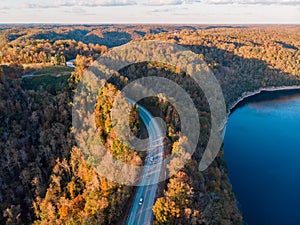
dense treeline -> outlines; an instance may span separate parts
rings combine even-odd
[[[23,40],[17,41],[10,42],[6,44],[0,48],[0,64],[35,64],[39,63],[43,64],[60,65],[65,65],[67,60],[74,59],[78,55],[91,56],[96,58],[103,54],[107,51],[107,47],[98,45],[90,44],[85,44],[81,42],[77,42],[73,40],[59,40],[55,41],[41,40]]]
[[[123,213],[123,209],[130,196],[134,194],[132,187],[126,186],[111,182],[99,175],[84,158],[80,150],[74,147],[71,153],[70,160],[57,161],[56,165],[51,176],[51,182],[46,193],[45,198],[38,198],[34,205],[37,218],[34,224],[44,224],[46,223],[55,224],[116,224]],[[117,139],[110,116],[113,102],[119,91],[111,83],[100,90],[95,110],[95,120],[97,128],[97,132],[106,148],[115,157],[128,163],[135,165],[141,165],[142,161],[136,152],[129,148]],[[138,115],[136,110],[132,115],[133,130],[139,131],[135,124]]]
[[[70,94],[66,92],[54,96],[44,91],[26,91],[21,88],[21,80],[17,78],[22,72],[19,67],[11,67],[1,66],[0,72],[1,74],[0,87],[1,101],[0,105],[1,115],[0,143],[1,155],[1,163],[0,167],[1,173],[0,181],[1,217],[1,222],[9,224],[19,224],[30,223],[34,217],[32,209],[32,204],[37,196],[43,196],[47,188],[50,176],[57,159],[67,157],[72,146],[72,142],[71,135],[69,131],[71,123],[70,114]]]
[[[82,154],[75,146],[75,141],[71,131],[71,106],[74,84],[67,84],[62,91],[55,93],[49,93],[47,89],[27,90],[22,89],[22,81],[18,78],[23,71],[22,67],[1,66],[1,79],[0,83],[1,99],[0,105],[2,122],[0,132],[1,140],[0,144],[1,152],[1,164],[0,169],[2,173],[0,180],[1,220],[4,224],[29,224],[33,222],[37,224],[78,224],[115,224],[120,218],[128,198],[133,195],[132,188],[126,186],[113,183],[99,176],[94,170],[84,159]],[[110,109],[116,90],[113,86],[108,86],[99,97],[98,107],[96,109],[97,121],[99,132],[106,130],[104,143],[111,143],[107,146],[115,156],[137,165],[142,162],[139,156],[133,151],[123,146],[115,137],[110,125],[106,120],[109,113],[102,108]],[[132,116],[137,117],[137,112]]]
[[[270,27],[262,27],[238,28],[223,29],[225,28],[194,31],[190,30],[146,36],[145,39],[161,40],[176,43],[185,46],[201,56],[208,64],[221,84],[227,104],[231,104],[245,92],[252,91],[262,88],[277,86],[286,86],[298,84],[300,73],[300,30],[299,26],[291,27],[280,26]]]
[[[89,25],[57,26],[49,26],[21,25],[17,27],[11,26],[0,25],[0,30],[2,26],[4,28],[1,32],[5,38],[9,42],[13,41],[36,40],[40,40],[40,39],[53,41],[62,40],[74,40],[78,42],[80,41],[86,44],[95,44],[104,45],[110,48],[112,47],[119,46],[125,44],[134,39],[142,37],[147,34],[155,34],[172,30],[177,29],[179,30],[188,26],[151,25]],[[189,28],[195,29],[191,25]],[[0,36],[0,42],[1,40],[1,34]]]

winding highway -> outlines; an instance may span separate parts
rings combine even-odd
[[[159,179],[161,174],[161,170],[163,158],[163,139],[164,135],[158,123],[152,115],[142,106],[137,104],[139,112],[139,115],[146,127],[149,135],[149,139],[148,154],[146,160],[142,178],[140,182],[140,186],[138,187],[130,213],[127,220],[127,225],[150,225],[152,221],[152,208],[154,204],[155,199],[158,186]]]

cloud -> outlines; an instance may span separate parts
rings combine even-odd
[[[3,10],[7,10],[12,9],[10,7],[6,6],[0,6],[0,8],[1,12]]]
[[[133,0],[92,0],[88,1],[80,0],[58,0],[60,1],[56,1],[49,3],[42,4],[38,3],[28,3],[23,5],[23,8],[51,8],[70,7],[89,7],[108,6],[119,6],[136,5],[137,3]]]
[[[87,0],[89,1],[81,0],[56,0],[54,1],[50,1],[47,3],[37,3],[33,2],[29,3],[26,3],[21,6],[24,8],[32,8],[30,9],[39,8],[41,9],[46,8],[50,8],[71,7],[89,7],[108,6],[106,7],[113,6],[124,6],[135,5],[140,4],[138,5],[155,6],[163,6],[174,5],[191,4],[203,1],[204,0]]]
[[[28,8],[32,9],[37,8],[55,8],[59,7],[54,5],[55,4],[44,4],[30,3],[26,3],[21,6],[24,8]]]
[[[120,6],[140,5],[153,6],[162,6],[190,4],[202,2],[209,4],[221,5],[232,4],[254,5],[258,4],[263,5],[275,5],[273,4],[282,5],[300,5],[300,0],[87,0],[89,1],[83,0],[56,0],[54,1],[50,1],[47,3],[41,4],[43,3],[27,3],[23,4],[23,8],[49,8],[72,7],[96,7],[103,6],[107,7]],[[5,8],[0,8],[1,11]]]
[[[134,5],[138,4],[133,0],[92,0],[88,1],[77,1],[79,2],[79,6],[95,7],[100,6],[121,6]]]
[[[90,13],[86,10],[82,8],[76,7],[74,8],[68,8],[65,10],[64,11],[65,13],[72,14],[87,16],[94,16],[97,14],[95,13]]]
[[[50,8],[71,7],[89,7],[108,6],[106,7],[113,6],[122,6],[137,5],[137,4],[149,6],[160,6],[175,5],[190,4],[198,2],[200,2],[203,0],[141,0],[91,0],[87,1],[81,0],[58,0],[48,3],[27,3],[23,4],[23,8]]]
[[[148,0],[143,3],[144,5],[155,6],[170,5],[180,5],[184,3],[184,1],[182,0]]]
[[[241,4],[256,5],[254,4],[269,5],[279,4],[282,5],[300,5],[300,0],[205,0],[204,2],[208,4]]]
[[[155,9],[150,12],[157,13],[170,12],[175,11],[170,9],[165,8],[163,9]]]
[[[171,5],[175,5],[190,4],[198,2],[201,2],[201,0],[145,0],[143,3],[143,5],[152,6],[160,6]]]

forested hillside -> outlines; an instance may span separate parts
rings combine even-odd
[[[224,28],[194,31],[188,30],[183,30],[180,32],[176,32],[146,36],[144,39],[168,41],[182,45],[188,48],[202,57],[208,64],[221,84],[226,101],[229,104],[236,100],[243,92],[252,91],[262,88],[274,86],[292,85],[298,82],[300,75],[300,26],[260,26],[261,27],[238,28],[240,29],[228,28]]]
[[[135,188],[113,183],[98,175],[83,157],[75,141],[72,131],[72,104],[74,92],[86,68],[99,56],[108,51],[110,47],[123,44],[134,39],[139,40],[161,40],[180,44],[196,53],[207,62],[222,86],[228,109],[245,92],[267,87],[300,85],[300,26],[211,27],[203,26],[133,26],[122,25],[116,26],[46,26],[17,27],[3,26],[0,32],[0,127],[0,224],[122,224],[134,195]],[[186,166],[161,185],[153,211],[155,224],[241,224],[242,217],[237,207],[228,177],[222,150],[212,165],[204,172],[198,172],[198,164],[207,143],[210,125],[210,112],[204,94],[196,88],[187,74],[169,65],[163,65],[152,62],[146,62],[132,65],[122,69],[99,94],[95,109],[97,126],[101,139],[111,153],[122,160],[135,165],[142,165],[145,155],[123,146],[116,138],[110,118],[110,114],[114,97],[123,86],[141,76],[158,76],[173,80],[189,93],[197,108],[201,125],[201,136],[196,152]],[[165,156],[186,154],[186,142],[184,138],[179,139],[180,123],[177,111],[160,96],[156,98],[148,98],[139,102],[155,116],[161,117],[166,121]],[[131,120],[132,130],[139,136],[146,136],[145,128],[134,110]],[[32,69],[43,75],[22,79],[21,75]],[[64,68],[66,60],[75,59],[75,71]],[[178,166],[174,160],[169,167],[170,172]]]

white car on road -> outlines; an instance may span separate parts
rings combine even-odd
[[[140,198],[139,201],[139,205],[142,205],[143,203],[143,198]]]

